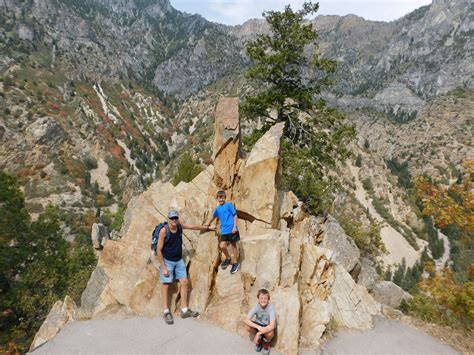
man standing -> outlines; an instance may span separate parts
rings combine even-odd
[[[171,210],[168,214],[169,223],[159,232],[157,251],[157,255],[160,266],[160,280],[162,284],[162,291],[164,314],[164,319],[166,323],[170,325],[174,323],[173,317],[169,308],[169,287],[175,279],[178,279],[180,284],[181,306],[181,318],[196,317],[200,314],[188,308],[188,282],[186,268],[182,255],[182,233],[183,229],[201,230],[204,231],[214,230],[216,228],[202,225],[190,225],[179,222],[179,213],[175,210]]]

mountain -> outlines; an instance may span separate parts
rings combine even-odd
[[[71,79],[87,79],[93,81],[110,78],[116,81],[124,77],[152,85],[167,95],[171,94],[179,98],[183,98],[208,83],[237,68],[241,68],[242,59],[240,55],[241,48],[236,46],[233,40],[228,34],[225,26],[209,22],[198,15],[189,15],[175,10],[167,0],[126,1],[116,0],[97,1],[61,0],[31,1],[26,2],[9,0],[3,4],[3,21],[16,28],[7,37],[20,40],[21,45],[35,46],[43,44],[52,51]]]
[[[69,241],[75,240],[72,225],[90,231],[93,222],[102,222],[114,230],[112,240],[120,239],[119,229],[129,202],[157,180],[170,180],[184,152],[190,154],[192,161],[204,168],[213,162],[214,111],[221,96],[245,97],[258,89],[246,80],[244,74],[249,62],[245,54],[245,42],[270,31],[263,20],[251,20],[239,26],[226,26],[175,10],[167,0],[4,0],[0,4],[0,169],[19,178],[28,209],[34,220],[51,203],[61,208],[63,233]],[[412,272],[426,258],[434,257],[438,268],[453,264],[456,257],[469,250],[458,248],[462,238],[446,236],[438,231],[421,215],[412,190],[412,177],[426,175],[445,186],[462,178],[463,163],[474,156],[472,144],[474,90],[473,37],[474,12],[471,0],[436,1],[390,23],[371,21],[355,16],[319,16],[310,21],[319,33],[318,49],[324,56],[335,59],[338,65],[333,87],[325,88],[322,96],[330,105],[338,107],[357,128],[357,140],[351,147],[355,158],[331,172],[340,182],[342,189],[334,199],[334,214],[348,235],[355,241],[363,257],[379,265],[379,273],[387,271],[386,276],[406,265]],[[241,122],[243,142],[256,126],[256,122]],[[360,242],[359,236],[369,236],[370,243]]]
[[[191,147],[198,162],[209,162],[211,157],[212,114],[220,95],[244,96],[252,91],[242,74],[248,63],[244,51],[245,42],[269,30],[264,20],[252,20],[234,27],[212,23],[197,15],[191,15],[175,10],[167,0],[97,0],[93,1],[61,0],[29,1],[5,0],[1,6],[0,67],[1,78],[0,163],[2,169],[16,174],[21,180],[30,211],[39,214],[50,201],[75,213],[83,213],[91,208],[106,207],[114,211],[156,178],[172,176],[179,154]],[[318,46],[323,55],[334,59],[339,63],[333,86],[325,91],[324,96],[330,104],[339,106],[359,128],[359,146],[367,140],[378,160],[374,166],[385,166],[385,160],[395,159],[408,162],[412,173],[426,173],[448,181],[458,172],[469,153],[469,109],[473,90],[472,25],[472,4],[464,0],[434,2],[390,23],[369,21],[356,16],[318,16],[312,22],[319,34]],[[452,132],[442,145],[437,132],[427,129],[433,125],[445,132]],[[454,151],[447,144],[450,139],[459,142],[455,159],[444,159]],[[454,90],[467,99],[444,99]],[[451,129],[449,111],[460,124]],[[243,133],[251,132],[253,124],[243,123]],[[397,126],[397,122],[417,122],[406,126]],[[429,151],[421,157],[417,152],[422,148]],[[427,141],[416,148],[411,142]]]

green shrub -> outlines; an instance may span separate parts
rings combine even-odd
[[[393,175],[397,176],[398,181],[399,185],[405,188],[405,189],[409,189],[413,187],[412,178],[408,168],[408,163],[406,162],[400,163],[394,158],[392,159],[386,160],[387,167],[388,167]]]
[[[370,178],[366,178],[362,181],[362,185],[365,190],[371,194],[375,193],[374,192],[374,190],[372,182]]]
[[[202,167],[194,161],[190,153],[185,153],[182,157],[179,164],[173,177],[172,183],[176,186],[179,182],[183,181],[185,182],[189,182],[195,177],[202,171]]]
[[[353,239],[363,256],[373,259],[386,252],[386,250],[380,235],[380,225],[375,222],[371,223],[368,229],[363,227],[362,223],[351,216],[338,215],[337,219],[347,235]]]
[[[87,170],[97,169],[98,165],[98,163],[97,161],[94,157],[90,156],[86,156],[83,161],[84,165]]]

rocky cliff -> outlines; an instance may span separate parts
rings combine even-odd
[[[226,189],[238,212],[241,237],[241,271],[233,275],[219,268],[220,258],[217,246],[218,240],[214,232],[204,233],[185,231],[184,236],[185,257],[191,286],[190,307],[201,312],[203,320],[216,323],[227,329],[243,334],[242,320],[255,298],[258,288],[268,288],[278,315],[278,338],[275,347],[286,354],[296,354],[300,347],[316,347],[330,320],[341,326],[360,329],[371,328],[373,315],[380,314],[381,306],[370,295],[365,287],[354,282],[360,275],[360,252],[331,216],[327,220],[306,214],[302,203],[290,192],[284,193],[278,190],[280,138],[283,130],[282,124],[275,125],[257,143],[247,158],[241,159],[238,148],[240,139],[238,115],[236,109],[239,101],[225,98],[217,106],[214,163],[189,183],[181,183],[174,187],[170,183],[156,182],[143,193],[130,201],[122,231],[123,238],[117,241],[107,240],[99,258],[98,264],[82,297],[81,307],[76,312],[76,318],[93,318],[122,311],[153,317],[162,315],[161,288],[156,260],[150,258],[150,232],[157,223],[164,220],[169,208],[177,208],[181,214],[181,220],[191,223],[202,223],[207,220],[215,207],[215,193],[222,188]],[[178,310],[180,297],[175,290],[172,295],[172,310]],[[41,331],[36,337],[42,340]],[[224,103],[228,110],[221,110]]]
[[[8,0],[3,3],[4,15],[9,23],[13,15],[13,33],[4,32],[5,39],[14,38],[21,40],[22,47],[45,43],[66,64],[70,78],[88,77],[93,80],[106,77],[135,79],[154,86],[167,95],[182,99],[228,74],[242,71],[248,63],[244,54],[245,42],[268,30],[264,21],[252,20],[240,26],[230,27],[209,22],[198,15],[190,15],[175,10],[167,0],[123,2],[119,0],[99,1],[49,0],[24,3],[16,0]],[[398,20],[389,23],[369,21],[356,16],[318,16],[312,22],[320,37],[318,45],[323,54],[338,61],[337,85],[331,91],[338,97],[349,94],[352,107],[367,106],[366,97],[372,105],[393,113],[402,120],[411,117],[424,100],[460,87],[473,88],[472,70],[472,5],[469,0],[435,1]],[[9,55],[2,57],[2,63],[10,63],[12,59]]]

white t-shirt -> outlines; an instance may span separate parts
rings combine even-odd
[[[256,317],[255,322],[262,326],[266,326],[276,319],[276,313],[274,307],[270,304],[269,304],[264,308],[262,308],[258,303],[252,307],[248,314],[248,318],[251,319],[255,316]]]

